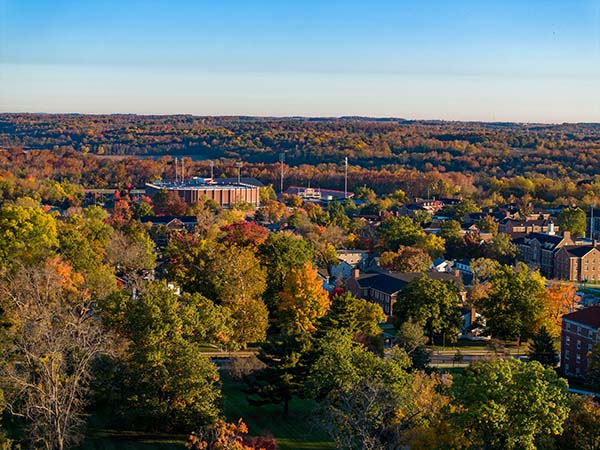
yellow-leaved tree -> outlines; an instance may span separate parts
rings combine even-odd
[[[283,288],[279,295],[278,313],[280,331],[289,334],[297,334],[310,333],[316,330],[316,321],[327,313],[331,304],[328,293],[323,288],[317,273],[311,262],[307,262],[301,267],[290,271],[285,278]]]

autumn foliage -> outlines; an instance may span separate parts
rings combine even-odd
[[[277,444],[275,439],[271,437],[254,437],[248,436],[248,428],[242,419],[239,419],[237,423],[230,423],[220,420],[209,426],[197,433],[193,433],[189,436],[186,447],[193,450],[277,450]]]

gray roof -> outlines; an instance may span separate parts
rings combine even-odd
[[[390,273],[369,273],[362,275],[357,278],[357,281],[361,289],[371,288],[391,295],[400,291],[406,284],[422,275],[428,276],[428,278],[447,281],[448,279],[458,283],[458,278],[452,274],[436,272],[428,272],[422,273],[418,272],[410,273],[388,272]]]

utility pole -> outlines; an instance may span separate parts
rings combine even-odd
[[[214,180],[214,161],[212,160],[210,160],[210,176],[211,180]]]
[[[590,237],[592,240],[593,242],[594,238],[594,211],[595,203],[592,203],[591,205],[591,209],[590,228]]]
[[[280,191],[281,195],[283,193],[284,177],[284,164],[285,154],[283,153],[281,153],[279,157],[280,165]]]
[[[238,184],[241,184],[241,172],[242,162],[240,161],[239,160],[236,164],[236,165],[238,169]]]
[[[181,163],[181,182],[182,184],[185,183],[185,172],[184,159],[182,156]]]
[[[344,198],[347,199],[348,195],[347,196],[348,184],[348,157],[345,157],[344,164],[345,162],[345,177],[344,194]]]
[[[178,160],[176,156],[175,158],[174,164],[175,168],[175,184],[177,184],[178,180]]]

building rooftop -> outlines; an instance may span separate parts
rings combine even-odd
[[[563,247],[568,253],[570,256],[577,257],[582,257],[584,256],[595,248],[600,250],[600,248],[599,247],[595,247],[591,245],[576,245],[572,246],[567,246]]]
[[[564,315],[562,319],[567,319],[571,321],[579,323],[596,329],[600,328],[600,305],[597,305],[586,308]]]
[[[248,189],[253,189],[264,186],[261,182],[253,178],[241,178],[239,184],[237,178],[218,178],[214,179],[206,178],[194,177],[182,182],[171,180],[157,180],[151,183],[146,183],[146,185],[157,189],[178,190],[176,189],[195,190],[220,190],[225,188]]]

